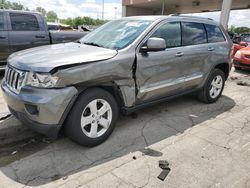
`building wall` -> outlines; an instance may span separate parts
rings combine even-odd
[[[136,7],[123,6],[123,11],[122,9],[123,15],[121,16],[126,17],[124,16],[129,16],[144,15],[152,15],[156,14],[156,11],[155,11],[151,9],[138,8]]]

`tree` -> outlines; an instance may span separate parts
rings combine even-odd
[[[249,33],[250,32],[250,28],[246,27],[238,27],[234,29],[234,32],[238,34],[247,33]]]
[[[249,33],[250,32],[250,28],[246,27],[236,27],[232,25],[229,29],[229,32],[236,34]]]
[[[36,11],[39,12],[44,16],[46,16],[46,10],[42,7],[38,7],[37,6]]]
[[[232,24],[228,30],[229,32],[234,33],[235,33],[234,30],[235,30],[235,26],[233,25]]]
[[[47,21],[52,22],[54,22],[58,20],[58,18],[57,14],[53,11],[48,11],[46,15],[47,17]]]
[[[23,6],[22,4],[14,2],[13,3],[9,1],[4,0],[0,0],[1,4],[0,5],[0,9],[5,9],[20,10],[29,10],[28,8]]]

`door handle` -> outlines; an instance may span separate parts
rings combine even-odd
[[[39,38],[45,38],[45,36],[43,35],[37,35],[34,37]]]
[[[214,51],[214,48],[213,47],[209,47],[208,50],[209,51]]]
[[[184,55],[184,53],[183,52],[179,52],[175,54],[176,57],[180,57]]]
[[[0,39],[6,39],[6,37],[2,36],[0,36]]]

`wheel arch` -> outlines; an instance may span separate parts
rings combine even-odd
[[[78,92],[78,96],[76,100],[78,99],[80,95],[84,94],[85,91],[89,89],[95,88],[99,88],[104,90],[110,93],[115,99],[117,103],[119,108],[121,109],[124,105],[124,101],[122,93],[119,86],[114,82],[103,82],[105,83],[93,84],[92,84],[85,86],[81,84],[74,86],[77,88]]]
[[[225,75],[225,79],[227,80],[229,76],[230,70],[230,68],[229,63],[223,62],[224,63],[220,63],[214,66],[215,67],[211,70],[218,69],[219,69],[223,71]]]

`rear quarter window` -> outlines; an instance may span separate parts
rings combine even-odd
[[[207,32],[208,38],[208,42],[211,43],[217,42],[221,42],[225,41],[225,40],[224,36],[222,32],[218,26],[214,25],[205,24],[205,27]]]
[[[40,29],[39,24],[36,17],[34,15],[30,14],[11,13],[10,13],[10,17],[12,29],[14,31],[39,31]]]
[[[206,31],[203,24],[201,23],[186,22],[182,22],[182,44],[183,46],[194,45],[207,43],[207,38]]]

